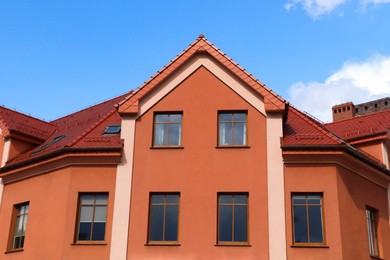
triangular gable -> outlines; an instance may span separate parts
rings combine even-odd
[[[241,67],[225,54],[222,52],[211,43],[201,34],[191,45],[165,66],[133,93],[118,105],[118,111],[122,114],[135,114],[139,112],[140,101],[143,97],[154,89],[162,82],[175,72],[194,56],[196,54],[207,54],[214,58],[221,66],[242,81],[256,93],[258,93],[264,98],[264,108],[266,112],[275,111],[283,111],[285,107],[285,101],[271,90]]]

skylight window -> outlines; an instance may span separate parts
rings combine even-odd
[[[34,154],[40,152],[45,149],[49,146],[50,146],[59,141],[67,135],[65,134],[58,136],[53,138],[52,140],[45,144],[41,146],[36,150],[32,153]]]
[[[121,130],[121,126],[119,125],[108,125],[103,134],[108,135],[114,135],[119,134]]]

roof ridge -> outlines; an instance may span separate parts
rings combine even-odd
[[[118,109],[120,113],[133,113],[138,111],[138,106],[137,101],[162,81],[169,77],[173,72],[179,68],[193,56],[199,53],[204,52],[208,54],[218,62],[222,66],[226,67],[233,75],[241,80],[264,98],[265,102],[266,111],[279,111],[284,110],[286,101],[270,89],[263,83],[256,78],[218,48],[204,37],[204,35],[199,35],[197,39],[165,65],[139,87],[134,91],[133,95],[129,96],[118,105]]]
[[[201,40],[204,39],[204,35],[200,34],[198,37],[195,41],[191,43],[183,50],[167,63],[156,72],[149,78],[145,81],[127,97],[122,101],[119,104],[118,102],[118,106],[122,105],[124,103],[128,100],[135,94],[137,93],[142,89],[150,82],[160,75],[162,71],[169,67],[172,64],[182,56],[191,48],[197,43]]]
[[[42,119],[32,116],[28,114],[26,114],[22,112],[20,112],[16,110],[6,107],[3,104],[2,106],[1,104],[0,109],[4,109],[14,113],[16,113],[20,115],[28,117],[32,119],[40,121],[44,123],[49,124],[55,127],[56,126],[52,124],[52,123]]]
[[[62,120],[73,115],[83,112],[86,110],[90,109],[97,106],[102,105],[111,101],[122,96],[129,94],[130,97],[133,91],[134,90],[131,90],[125,93],[103,101],[90,106],[79,110],[66,115],[51,121],[49,122],[52,124],[57,121]],[[54,126],[56,126],[55,124]]]
[[[283,101],[285,101],[284,98],[283,98],[272,90],[264,83],[250,73],[232,58],[222,51],[212,43],[209,41],[204,36],[204,41],[205,41],[210,45],[217,51],[227,59],[231,62],[238,68],[247,75],[253,80],[259,84],[264,88],[271,94],[274,96],[274,97],[283,99]]]

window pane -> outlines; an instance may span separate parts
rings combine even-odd
[[[106,222],[106,206],[97,206],[96,205],[95,210],[94,222]]]
[[[304,204],[305,206],[306,202],[306,196],[302,195],[294,195],[293,198],[293,204]]]
[[[178,225],[178,206],[173,206],[167,205],[166,208],[166,215],[165,232],[165,236],[164,240],[167,241],[177,241]]]
[[[166,203],[178,203],[179,199],[179,195],[175,194],[168,194],[170,195],[166,195]]]
[[[181,143],[181,124],[170,124],[169,139],[169,145],[180,145]]]
[[[158,123],[167,123],[168,121],[168,114],[157,114],[155,117],[155,121]]]
[[[180,114],[171,114],[170,117],[170,122],[177,123],[181,123],[182,119],[182,115]]]
[[[235,122],[239,121],[242,122],[246,122],[246,113],[234,113],[233,118]]]
[[[17,216],[16,219],[16,221],[14,233],[15,236],[19,236],[22,235],[23,225],[22,218],[21,216]]]
[[[222,145],[227,145],[232,144],[232,123],[220,123],[219,127],[219,144]]]
[[[247,195],[243,194],[241,195],[234,195],[234,203],[237,204],[247,204]]]
[[[90,222],[80,222],[79,227],[79,231],[78,240],[90,240],[90,238],[92,223]]]
[[[232,206],[220,206],[219,211],[220,209],[219,216],[220,214],[219,225],[219,241],[232,241]]]
[[[164,206],[162,205],[156,205],[151,207],[151,213],[150,236],[150,240],[153,241],[162,241],[163,239],[163,235],[164,215]]]
[[[308,239],[307,221],[306,214],[306,207],[304,206],[294,206],[293,211],[293,215],[294,215],[293,219],[294,223],[294,241],[297,242],[303,243],[304,242],[309,242]]]
[[[234,144],[241,145],[247,144],[246,143],[246,124],[244,123],[235,123],[234,126]]]
[[[155,194],[151,196],[151,202],[154,203],[164,203],[164,195],[159,195]]]
[[[106,223],[104,222],[94,222],[92,236],[92,240],[97,241],[102,241],[104,240],[105,230]]]
[[[237,242],[246,242],[247,240],[247,206],[237,206],[237,204],[234,208],[234,241]]]
[[[233,195],[220,195],[219,198],[219,203],[222,204],[232,204],[233,202]]]
[[[96,197],[96,204],[106,205],[107,204],[108,196],[105,194],[97,194]]]
[[[322,211],[320,206],[309,206],[308,210],[309,218],[310,241],[310,242],[315,243],[322,243],[323,241],[322,219]]]
[[[92,222],[93,208],[93,206],[82,206],[80,210],[80,222]]]
[[[94,195],[82,195],[81,198],[81,203],[83,204],[87,204],[91,205],[94,204]]]
[[[220,113],[219,116],[219,122],[231,122],[232,120],[232,114],[230,113]]]
[[[154,144],[157,145],[167,145],[168,143],[168,124],[156,124],[155,129],[155,135]]]
[[[311,196],[307,196],[308,200],[308,204],[321,204],[321,196],[319,195],[309,195]]]

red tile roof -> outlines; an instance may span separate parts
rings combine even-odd
[[[390,126],[390,110],[386,110],[384,111],[378,112],[349,119],[343,120],[337,122],[329,123],[324,125],[327,129],[331,131],[341,138],[349,141],[373,136],[382,134],[386,134]]]
[[[7,137],[13,133],[18,134],[32,138],[37,140],[41,142],[45,141],[57,128],[56,126],[47,122],[18,112],[4,107],[0,107],[0,128],[2,132],[3,137]]]
[[[284,126],[284,136],[282,141],[282,145],[286,146],[287,145],[335,145],[344,144],[344,142],[335,136],[330,132],[323,127],[323,125],[314,119],[291,106],[288,106],[286,113],[286,120]]]
[[[104,130],[108,125],[119,124],[121,123],[121,118],[115,106],[118,103],[131,93],[127,93],[107,101],[58,119],[50,122],[50,125],[55,126],[56,130],[50,136],[43,144],[26,153],[20,155],[8,162],[7,162],[6,166],[36,158],[55,152],[65,148],[103,148],[111,147],[122,148],[122,142],[119,135],[103,135]],[[54,142],[57,138],[58,141]]]
[[[124,114],[129,113],[134,113],[138,112],[138,102],[142,97],[170,75],[177,69],[197,53],[207,53],[228,69],[232,73],[245,82],[249,86],[251,87],[263,97],[264,97],[265,107],[266,111],[283,111],[285,106],[285,101],[279,96],[271,90],[264,84],[250,74],[238,64],[207,40],[203,35],[199,35],[199,37],[183,51],[135,91],[133,95],[128,97],[122,102],[119,105],[119,112]]]

